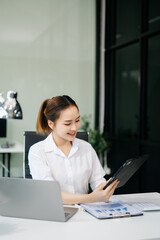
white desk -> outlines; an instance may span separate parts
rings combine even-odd
[[[4,217],[0,217],[0,240],[26,240],[30,239],[37,240],[73,240],[91,240],[112,240],[116,239],[120,240],[153,239],[160,239],[160,211],[154,212],[146,212],[143,216],[123,218],[100,220],[95,218],[86,212],[84,212],[80,209],[69,221],[64,223],[44,221],[33,220]],[[160,194],[156,193],[146,193],[144,194],[137,194],[121,195],[117,195],[118,198],[126,202],[137,201],[149,201],[160,205]]]
[[[6,148],[4,148],[0,147],[0,152],[2,155],[2,163],[3,171],[2,176],[6,176],[5,175],[6,170],[8,173],[8,177],[10,177],[10,167],[11,153],[22,153],[23,151],[23,147],[24,149],[23,145],[17,142],[14,145],[14,146]],[[6,155],[8,156],[7,161],[7,168],[6,165]]]

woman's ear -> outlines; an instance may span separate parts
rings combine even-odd
[[[50,120],[48,120],[48,125],[53,131],[54,127],[54,123]]]

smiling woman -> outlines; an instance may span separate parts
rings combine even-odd
[[[68,96],[64,95],[62,96],[58,96],[51,99],[48,99],[43,102],[40,109],[37,121],[37,132],[43,134],[49,133],[53,130],[52,134],[54,141],[56,144],[62,151],[67,157],[69,153],[72,145],[71,142],[75,137],[77,132],[80,127],[80,119],[78,107],[73,99],[72,99]]]
[[[59,118],[62,111],[70,107],[70,106],[74,106],[77,110],[79,115],[79,110],[77,105],[73,99],[68,96],[64,95],[62,96],[57,96],[50,99],[46,99],[41,105],[38,116],[37,121],[36,130],[37,128],[37,133],[44,134],[49,134],[53,129],[52,123],[56,123],[56,120]],[[71,122],[71,120],[66,118],[67,119],[63,119],[63,121]],[[70,117],[68,116],[67,116],[65,117]]]
[[[78,109],[74,106],[71,106],[66,109],[62,111],[58,119],[58,121],[53,122],[49,120],[48,119],[48,124],[49,126],[53,131],[52,135],[55,143],[56,143],[57,147],[64,153],[67,158],[69,154],[72,147],[72,142],[74,139],[78,130],[80,127],[80,118]]]
[[[113,193],[118,183],[116,180],[109,187],[104,190],[103,189],[106,183],[104,177],[105,173],[100,163],[95,151],[89,143],[83,140],[76,138],[76,134],[81,125],[79,111],[78,107],[74,100],[68,96],[64,95],[51,98],[44,101],[41,105],[38,116],[37,123],[37,132],[43,134],[49,134],[49,136],[44,140],[33,145],[32,146],[29,151],[29,165],[31,173],[33,179],[48,180],[58,181],[60,183],[62,194],[62,199],[64,204],[68,204],[83,203],[101,201],[107,201]],[[88,189],[89,183],[93,191],[92,193],[88,194]]]

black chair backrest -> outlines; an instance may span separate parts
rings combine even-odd
[[[30,147],[34,144],[45,139],[48,136],[46,135],[42,135],[35,133],[37,132],[31,131],[25,131],[24,134],[24,177],[27,178],[32,178],[32,176],[31,176],[29,167],[28,162],[28,155]],[[77,133],[76,137],[80,139],[82,139],[86,141],[88,141],[88,133],[86,132],[77,132]]]

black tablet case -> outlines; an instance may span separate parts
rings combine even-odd
[[[105,190],[107,186],[108,186],[116,179],[118,179],[120,181],[118,185],[117,184],[117,188],[122,187],[134,174],[143,164],[149,157],[149,155],[145,155],[135,158],[128,159],[118,170],[109,181],[104,188]]]

